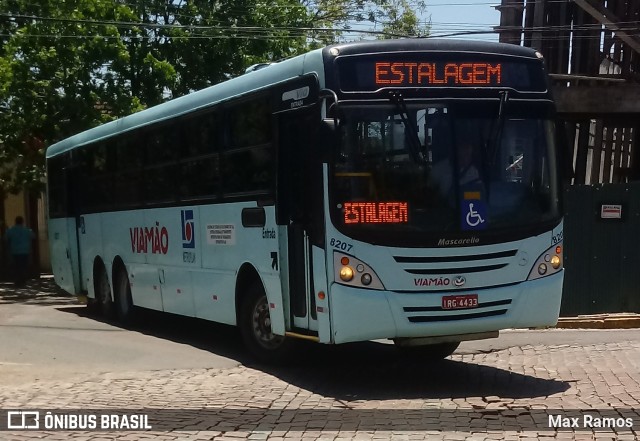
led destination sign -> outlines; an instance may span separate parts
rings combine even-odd
[[[402,53],[404,54],[385,54],[353,56],[345,56],[337,59],[336,64],[341,92],[373,92],[384,89],[395,88],[508,88],[523,92],[547,92],[547,85],[542,61],[535,59],[518,59],[495,55],[461,54],[431,54]]]
[[[369,224],[392,223],[408,223],[408,202],[344,202],[344,220],[345,224]]]
[[[375,85],[386,85],[390,84],[427,86],[432,85],[451,85],[455,86],[474,85],[489,85],[500,86],[502,65],[498,63],[432,63],[398,62],[375,62]]]

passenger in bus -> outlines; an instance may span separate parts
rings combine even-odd
[[[26,282],[28,274],[29,258],[31,250],[32,242],[35,236],[32,230],[24,226],[24,218],[18,215],[15,219],[15,225],[7,230],[5,237],[12,262],[14,279],[16,286],[22,286]]]
[[[458,141],[456,151],[458,167],[458,183],[461,188],[478,187],[482,185],[479,172],[474,163],[473,158],[473,143],[471,139],[463,138]],[[446,199],[453,198],[455,190],[453,178],[455,167],[455,159],[452,152],[448,157],[434,164],[431,170],[430,177],[431,185],[439,191],[440,196]]]

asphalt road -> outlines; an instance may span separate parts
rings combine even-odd
[[[13,384],[62,378],[72,375],[87,375],[100,373],[200,368],[227,368],[237,366],[240,362],[201,347],[199,343],[207,340],[198,338],[188,320],[173,320],[158,314],[149,314],[147,318],[153,321],[129,330],[91,315],[84,305],[79,305],[77,299],[54,290],[50,291],[34,289],[11,294],[13,287],[0,284],[0,384]],[[196,338],[189,343],[182,340],[190,335]],[[161,320],[167,320],[168,329],[163,328]],[[179,328],[186,325],[192,329]]]

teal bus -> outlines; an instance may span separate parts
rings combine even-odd
[[[405,351],[433,358],[448,357],[462,341],[494,337],[505,328],[553,326],[558,320],[563,280],[563,233],[560,162],[554,106],[542,57],[536,50],[506,44],[450,40],[406,39],[338,44],[249,70],[244,75],[72,136],[47,148],[49,234],[55,282],[69,293],[82,294],[103,313],[127,322],[140,307],[238,326],[251,353],[265,362],[282,358],[298,338],[327,344],[388,339]]]

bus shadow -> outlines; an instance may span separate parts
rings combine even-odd
[[[497,397],[501,399],[522,399],[543,397],[567,391],[571,386],[569,382],[526,375],[474,362],[461,361],[456,357],[435,362],[423,362],[402,356],[393,345],[375,342],[354,343],[334,346],[310,343],[301,341],[296,345],[292,360],[284,365],[275,366],[256,363],[246,352],[238,330],[234,327],[152,311],[142,310],[135,325],[125,328],[158,338],[192,346],[236,361],[250,368],[258,370],[312,393],[344,401],[367,400],[490,397]],[[123,326],[90,314],[87,308],[62,307],[58,310],[85,316],[116,326]]]
[[[60,311],[73,314],[123,329],[141,333],[149,336],[191,346],[224,357],[235,360],[244,365],[251,363],[251,357],[246,353],[238,328],[191,317],[185,317],[167,313],[144,309],[137,310],[135,321],[129,325],[122,324],[113,319],[108,319],[86,307],[63,307],[55,308]]]
[[[565,392],[571,387],[569,382],[520,374],[492,366],[459,360],[455,357],[437,361],[421,361],[402,356],[392,344],[365,342],[335,346],[304,347],[307,357],[297,365],[276,368],[265,366],[252,366],[291,384],[320,395],[346,401],[364,400],[469,398],[474,397],[497,397],[501,399],[526,399],[537,398]]]

